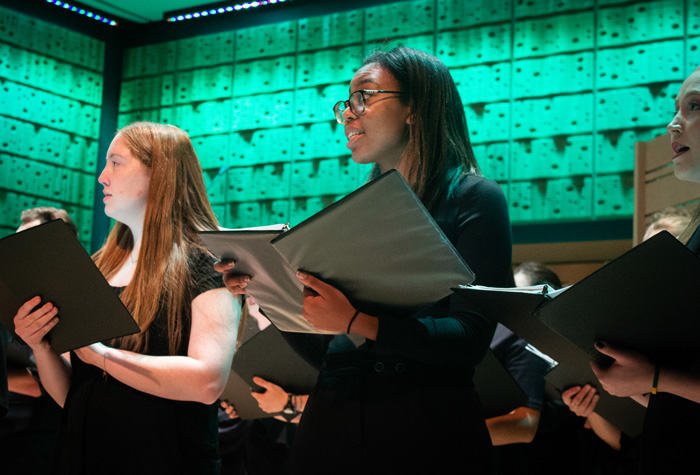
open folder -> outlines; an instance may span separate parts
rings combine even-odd
[[[283,331],[321,333],[309,325],[302,317],[302,287],[294,275],[297,270],[302,270],[336,287],[362,312],[392,316],[408,316],[451,294],[451,287],[472,282],[475,276],[398,172],[393,169],[291,229],[269,240],[270,235],[250,235],[251,231],[227,231],[200,233],[203,240],[213,253],[221,258],[233,258],[238,268],[253,276],[247,289],[273,324]]]
[[[81,244],[63,221],[55,220],[0,239],[0,320],[9,330],[14,331],[13,319],[19,307],[25,302],[36,296],[41,296],[43,302],[52,302],[59,310],[58,314],[59,322],[47,335],[53,350],[60,353],[101,341],[136,333],[139,327],[114,291],[109,285]]]
[[[548,380],[561,389],[574,385],[594,383],[602,396],[595,411],[632,436],[639,432],[644,410],[630,399],[611,396],[600,387],[590,367],[591,359],[605,365],[612,360],[595,349],[595,341],[604,341],[641,352],[659,364],[681,369],[697,369],[700,359],[695,348],[700,330],[700,322],[693,297],[700,286],[700,258],[667,232],[662,232],[632,249],[574,285],[551,297],[543,293],[539,296],[507,290],[470,288],[454,289],[487,314],[491,316],[559,363],[547,376]]]

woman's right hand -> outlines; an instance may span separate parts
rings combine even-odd
[[[562,400],[569,408],[573,412],[578,416],[583,417],[587,417],[592,414],[599,399],[596,389],[587,383],[584,387],[576,386],[568,389],[562,393]]]
[[[226,400],[222,400],[221,399],[220,404],[222,408],[229,417],[231,419],[235,419],[239,417],[236,412],[234,406],[227,401]]]
[[[223,278],[224,284],[231,294],[235,296],[241,294],[246,294],[246,288],[250,280],[250,276],[246,275],[234,274],[231,273],[235,265],[234,261],[229,259],[218,260],[214,265],[214,269],[218,272],[223,273]]]
[[[41,298],[37,296],[24,303],[18,310],[14,318],[15,332],[34,352],[50,349],[50,344],[45,338],[49,331],[55,327],[59,320],[57,316],[58,310],[52,303],[48,302],[38,307],[41,302]]]

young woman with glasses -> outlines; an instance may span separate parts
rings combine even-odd
[[[488,473],[492,445],[472,382],[474,367],[486,353],[496,325],[455,296],[440,301],[426,311],[400,319],[357,312],[341,292],[309,275],[298,275],[307,288],[304,299],[304,315],[316,328],[361,335],[363,343],[357,348],[344,336],[335,337],[329,342],[316,389],[311,393],[296,434],[292,453],[294,474],[414,473],[452,472],[457,464],[464,473]],[[480,285],[512,286],[510,226],[505,198],[497,184],[481,177],[469,140],[463,105],[448,69],[438,58],[416,50],[402,47],[368,56],[350,83],[350,97],[334,106],[337,121],[342,124],[354,162],[374,164],[372,178],[392,169],[399,170],[475,274]],[[241,278],[225,274],[226,285],[233,293],[244,291],[245,282]]]

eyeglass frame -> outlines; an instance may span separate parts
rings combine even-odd
[[[366,99],[364,95],[366,93],[372,94],[383,93],[403,94],[403,91],[376,90],[366,89],[360,89],[350,93],[348,100],[342,101],[342,100],[335,103],[332,109],[334,113],[336,120],[339,124],[344,124],[344,120],[342,116],[345,110],[350,109],[352,113],[358,116],[365,112],[365,104]],[[358,112],[355,109],[352,104],[351,98],[355,93],[359,93],[362,101],[362,111]],[[345,107],[341,112],[340,107],[341,103]]]

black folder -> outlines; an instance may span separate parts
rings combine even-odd
[[[39,294],[44,302],[51,302],[58,307],[59,322],[47,335],[53,350],[59,354],[97,342],[139,332],[139,327],[114,291],[97,268],[85,250],[63,221],[55,220],[0,239],[0,319],[7,328],[14,332],[14,316],[20,305]]]
[[[481,400],[484,417],[489,418],[507,414],[517,408],[525,405],[528,399],[526,393],[493,353],[489,350],[482,361],[475,368],[475,373],[473,379],[475,389]]]
[[[253,382],[253,377],[257,376],[280,386],[287,392],[300,395],[309,394],[315,385],[319,371],[297,354],[274,325],[270,325],[243,343],[235,352],[228,383],[220,399],[225,400],[234,405],[237,413],[242,419],[250,419],[270,417],[274,415],[262,411],[251,394],[251,389],[258,392],[262,389]]]
[[[248,290],[265,314],[280,330],[293,332],[326,333],[313,328],[302,317],[302,287],[295,275],[296,270],[303,270],[338,288],[356,308],[371,314],[405,317],[451,294],[451,287],[472,282],[475,276],[399,173],[393,169],[362,187],[286,232],[281,232],[273,239],[267,239],[275,234],[256,234],[252,231],[227,231],[199,233],[204,242],[216,256],[236,259],[236,271],[252,275]]]
[[[271,244],[285,259],[292,269],[304,271],[341,290],[356,308],[367,313],[398,317],[406,317],[451,294],[451,287],[472,282],[475,276],[398,171],[391,170],[274,239]]]
[[[637,246],[552,298],[507,291],[480,290],[476,288],[454,289],[478,307],[559,363],[545,378],[560,389],[589,382],[596,385],[601,396],[595,411],[629,435],[637,435],[641,430],[644,408],[629,398],[618,398],[610,395],[600,387],[590,367],[591,359],[605,365],[612,360],[596,350],[594,344],[600,340],[638,351],[660,364],[682,369],[697,370],[700,360],[695,349],[700,328],[700,320],[693,296],[700,287],[700,259],[673,236],[664,231]]]

